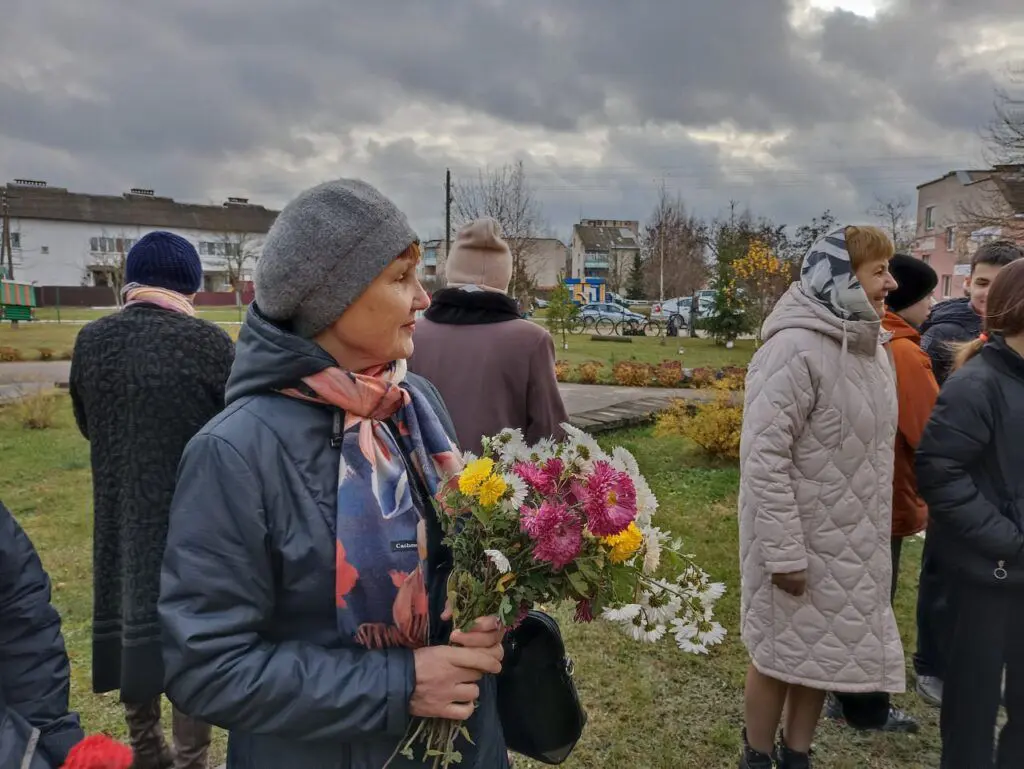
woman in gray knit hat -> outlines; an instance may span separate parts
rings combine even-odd
[[[163,569],[160,605],[168,695],[182,711],[229,730],[228,769],[382,769],[406,734],[412,717],[467,719],[476,744],[459,743],[465,769],[502,768],[508,763],[496,707],[494,674],[501,672],[502,632],[495,617],[481,618],[470,633],[452,632],[443,607],[450,562],[430,498],[443,478],[461,465],[449,416],[434,386],[406,372],[416,314],[430,303],[416,276],[419,243],[405,216],[373,187],[360,181],[338,180],[304,191],[282,211],[267,237],[254,277],[256,297],[242,328],[226,396],[227,408],[190,443],[182,460]],[[398,768],[430,765],[398,756],[389,766]]]

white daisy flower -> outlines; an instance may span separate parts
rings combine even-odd
[[[726,636],[727,632],[723,626],[717,622],[711,622],[706,627],[699,629],[696,635],[696,641],[700,646],[708,647],[720,644]]]
[[[562,426],[570,440],[567,442],[572,448],[574,456],[580,456],[582,447],[587,457],[583,464],[588,468],[595,460],[609,460],[607,456],[593,436],[565,422]]]
[[[685,653],[704,655],[709,654],[708,649],[704,646],[689,640],[678,640],[677,636],[677,645],[679,649]]]
[[[669,592],[660,584],[653,590],[643,592],[641,600],[644,612],[650,622],[655,624],[666,623],[677,617],[682,607],[682,602],[679,597]]]
[[[716,582],[708,585],[698,596],[699,599],[704,605],[709,607],[716,603],[726,592],[726,586],[724,583]]]
[[[501,574],[507,574],[511,569],[510,563],[505,555],[501,551],[493,549],[488,549],[483,552]]]
[[[617,469],[628,474],[634,478],[641,475],[638,464],[633,455],[626,449],[622,447],[614,447],[612,454],[612,465]]]
[[[520,510],[525,503],[528,490],[526,483],[518,475],[507,474],[502,476],[508,487],[511,491],[511,496],[503,502],[503,506],[510,512],[516,512]]]
[[[662,639],[666,633],[666,626],[659,624],[653,626],[646,623],[637,624],[634,622],[626,626],[627,633],[636,641],[646,643],[655,643]]]
[[[642,531],[644,544],[644,553],[642,569],[644,574],[649,576],[656,572],[660,564],[662,548],[662,543],[667,540],[669,535],[656,527],[640,527]]]
[[[603,610],[602,614],[602,618],[608,621],[620,623],[632,622],[641,615],[642,607],[638,604],[626,604],[619,607],[608,607]]]
[[[502,463],[508,464],[517,462],[528,458],[530,452],[526,444],[521,430],[508,428],[502,431],[495,437],[493,445]]]
[[[676,643],[679,649],[687,653],[696,654],[708,654],[707,648],[695,640],[698,635],[698,629],[696,624],[681,619],[677,619],[672,621],[671,625]]]

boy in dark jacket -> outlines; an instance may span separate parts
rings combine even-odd
[[[1002,268],[1024,255],[1020,247],[1006,240],[988,242],[979,247],[971,258],[971,273],[965,284],[968,297],[944,301],[933,308],[929,318],[921,327],[921,346],[932,360],[936,379],[941,386],[949,374],[953,360],[952,345],[975,339],[981,331],[990,285]]]
[[[30,540],[4,505],[0,502],[0,767],[21,767],[25,769],[56,769],[62,765],[70,749],[84,738],[77,713],[69,712],[70,668],[62,633],[60,617],[50,602],[50,581]]]
[[[936,305],[922,328],[921,346],[930,357],[937,382],[941,386],[949,375],[953,360],[954,345],[976,339],[981,332],[989,289],[996,275],[1006,266],[1024,255],[1019,247],[1008,241],[993,241],[978,248],[971,260],[971,274],[966,285],[969,296],[963,299],[950,300]],[[945,666],[944,657],[949,643],[948,632],[955,620],[950,594],[930,546],[926,540],[922,560],[917,610],[918,644],[914,659],[917,692],[924,701],[937,707],[941,704]]]

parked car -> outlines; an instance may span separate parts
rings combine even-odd
[[[595,321],[605,318],[610,319],[614,324],[624,320],[632,320],[643,321],[647,319],[644,316],[633,312],[615,303],[608,302],[606,303],[596,303],[584,305],[580,311],[580,316],[584,318],[591,318]]]
[[[679,298],[668,299],[663,302],[653,302],[650,316],[652,320],[667,321],[674,317],[681,318],[684,324],[689,324],[691,297],[677,297]]]

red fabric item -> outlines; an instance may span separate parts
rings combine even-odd
[[[93,735],[87,737],[70,751],[61,769],[130,769],[133,759],[133,753],[131,747],[104,735]]]

